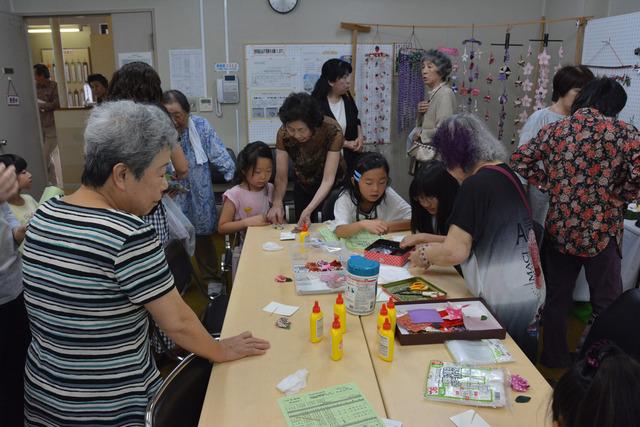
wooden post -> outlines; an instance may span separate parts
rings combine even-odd
[[[357,48],[358,32],[366,33],[370,32],[371,27],[369,26],[358,24],[344,22],[340,24],[342,29],[351,30],[352,59],[351,63],[352,67],[352,71],[350,79],[351,93],[355,98],[355,80],[356,70]]]
[[[590,18],[582,17],[578,18],[578,28],[576,38],[576,43],[575,56],[574,63],[577,65],[582,63],[582,56],[586,24]]]

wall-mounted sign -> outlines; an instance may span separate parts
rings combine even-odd
[[[238,72],[239,70],[239,64],[237,63],[216,63],[214,66],[216,71],[221,72]]]

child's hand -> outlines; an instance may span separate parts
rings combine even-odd
[[[268,225],[269,223],[266,218],[264,214],[258,214],[260,215],[255,215],[247,218],[243,221],[247,227]]]
[[[405,248],[412,247],[420,243],[422,243],[421,235],[417,234],[413,234],[411,235],[405,236],[399,244],[400,248]]]
[[[388,225],[385,221],[379,220],[363,220],[362,222],[363,228],[367,231],[374,234],[381,235],[387,233],[388,229]]]

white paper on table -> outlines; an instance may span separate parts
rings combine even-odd
[[[282,231],[280,234],[280,239],[281,241],[290,240],[295,240],[296,238],[296,234],[293,233],[288,231]]]
[[[299,308],[298,306],[294,306],[286,305],[273,301],[263,308],[263,311],[273,314],[278,314],[284,316],[290,316],[294,314]]]
[[[384,418],[381,418],[382,421],[385,426],[386,427],[402,427],[402,422],[395,420],[388,419]]]
[[[393,282],[407,279],[413,276],[407,268],[380,264],[378,279],[378,284],[385,284]]]
[[[458,427],[491,427],[475,410],[472,409],[453,416],[449,419]]]

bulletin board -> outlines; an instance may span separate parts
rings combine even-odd
[[[248,141],[260,140],[272,145],[275,144],[277,131],[282,125],[277,115],[278,111],[284,100],[290,93],[304,91],[310,93],[320,75],[322,66],[325,61],[332,58],[341,58],[351,63],[351,44],[280,44],[258,45],[245,45],[245,84],[247,100],[248,134]],[[379,135],[379,143],[390,143],[392,81],[393,60],[393,44],[359,44],[357,51],[355,84],[356,102],[365,135]],[[377,113],[377,124],[365,117],[371,117],[372,112],[364,111],[363,93],[370,89],[371,84],[376,84],[376,90],[383,99],[388,100],[388,104],[381,107],[382,113]],[[374,83],[368,75],[366,64],[372,53],[377,51],[380,56],[385,56],[389,66],[389,73],[379,75]]]
[[[640,66],[640,57],[634,53],[635,48],[640,48],[640,12],[591,20],[586,25],[583,50],[582,63],[590,68],[595,75],[602,76],[617,77],[627,93],[627,102],[625,108],[619,113],[619,118],[636,126],[640,125]],[[624,82],[628,76],[628,85]]]

